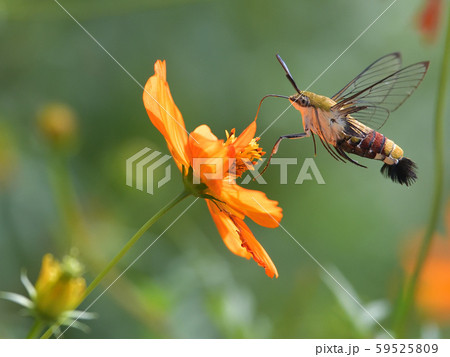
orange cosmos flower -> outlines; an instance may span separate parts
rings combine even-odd
[[[277,227],[282,217],[282,210],[276,201],[269,200],[263,192],[243,188],[236,184],[236,179],[253,166],[248,163],[256,163],[264,153],[258,144],[258,138],[254,138],[256,131],[256,121],[252,122],[237,138],[234,129],[226,133],[227,140],[219,140],[211,131],[207,125],[201,125],[189,134],[186,130],[183,118],[172,97],[166,78],[166,62],[158,60],[154,66],[155,73],[146,83],[143,95],[144,105],[152,123],[163,135],[175,162],[183,175],[185,185],[194,195],[205,198],[210,213],[224,242],[230,251],[247,259],[253,258],[265,271],[269,277],[279,277],[276,268],[269,256],[244,222],[244,218],[248,217],[260,225],[271,228]]]
[[[440,20],[441,15],[443,11],[443,0],[426,0],[426,2],[418,15],[417,20],[417,24],[420,31],[428,42],[433,42],[437,37],[439,28]]]
[[[447,207],[446,218],[447,228],[447,232],[446,236],[436,233],[433,239],[427,259],[421,272],[417,288],[416,297],[416,304],[424,315],[428,318],[443,324],[448,324],[450,321],[450,202]],[[415,262],[421,241],[420,238],[424,235],[422,234],[415,239],[404,262],[406,272],[410,275],[414,268]]]

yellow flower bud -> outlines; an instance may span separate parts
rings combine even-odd
[[[70,256],[65,256],[62,263],[54,259],[51,254],[46,254],[43,259],[40,274],[36,283],[35,309],[38,315],[43,319],[52,321],[56,321],[61,317],[64,312],[74,310],[80,303],[86,288],[85,278],[80,277],[83,269],[80,263],[74,258]]]
[[[66,148],[72,145],[76,136],[77,130],[77,122],[75,114],[71,108],[63,104],[50,104],[43,108],[43,109],[38,116],[38,125],[40,130],[49,142],[54,146],[58,148]]]

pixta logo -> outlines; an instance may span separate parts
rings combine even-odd
[[[156,188],[160,188],[171,179],[171,166],[169,161],[172,157],[155,150],[146,147],[135,154],[126,160],[126,184],[139,190],[147,192],[149,194],[153,194]],[[278,165],[279,177],[279,184],[293,184],[300,185],[307,181],[314,181],[322,186],[325,182],[313,158],[305,158],[300,167],[297,158],[274,158],[271,163],[272,170],[276,170]],[[231,184],[236,184],[236,159],[230,158],[226,159],[222,158],[192,158],[193,184],[201,184],[201,178],[208,180],[227,180]],[[261,176],[259,171],[267,159],[263,159],[254,165],[249,160],[245,161],[241,160],[240,165],[244,164],[248,168],[239,180],[239,185],[246,185],[253,181],[259,184],[267,184],[266,180]],[[288,174],[288,166],[292,167]]]
[[[165,163],[171,159],[170,155],[161,154],[159,151],[153,151],[149,148],[146,147],[135,154],[126,160],[126,184],[131,187],[133,187],[135,182],[136,189],[143,191],[145,190],[148,194],[153,194],[155,187],[160,188],[171,179],[171,170],[170,163]],[[164,176],[155,183],[155,178],[158,169],[163,166],[165,167]]]

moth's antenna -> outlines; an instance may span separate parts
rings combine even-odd
[[[287,79],[288,79],[298,93],[300,94],[301,92],[297,86],[287,66],[278,53],[276,56],[279,62],[283,68],[286,74]]]
[[[264,96],[261,100],[259,104],[255,118],[255,119],[257,118],[262,104],[265,99],[269,97],[276,97],[280,98],[289,99],[289,97],[281,95],[271,94],[267,94],[269,95]]]

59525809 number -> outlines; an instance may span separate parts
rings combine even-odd
[[[397,353],[402,354],[423,353],[426,354],[434,354],[438,352],[438,344],[421,344],[411,343],[407,344],[397,343],[386,343],[384,344],[376,344],[376,353],[379,354]]]

